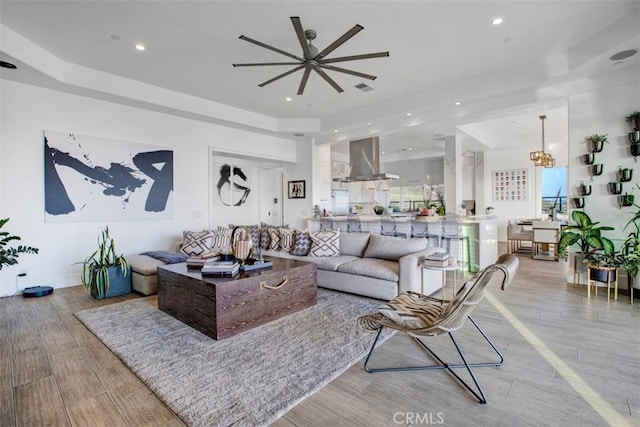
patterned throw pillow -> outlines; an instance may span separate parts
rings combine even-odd
[[[291,251],[292,255],[303,256],[307,256],[309,253],[311,245],[310,237],[308,232],[299,230],[295,230],[295,241],[293,250]]]
[[[289,253],[291,253],[295,246],[295,241],[294,237],[295,237],[296,230],[292,229],[283,228],[279,228],[280,242],[280,246],[282,251]]]
[[[331,257],[340,255],[340,230],[325,230],[312,233],[310,233],[311,245],[310,250],[308,255],[318,257]]]
[[[188,231],[183,231],[183,242],[180,250],[184,254],[190,256],[198,256],[211,250],[214,237],[212,232],[206,231],[198,232]]]
[[[224,227],[218,227],[218,229],[212,232],[213,237],[213,241],[210,249],[223,249],[231,247],[231,236],[232,230]]]
[[[281,249],[281,238],[280,234],[279,229],[274,227],[269,227],[268,230],[270,241],[268,249],[277,251]]]

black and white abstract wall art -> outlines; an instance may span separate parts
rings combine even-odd
[[[172,219],[173,213],[173,152],[163,147],[55,131],[44,131],[45,204],[45,221],[50,222],[90,222],[156,220]]]
[[[246,165],[233,164],[233,162],[217,162],[213,164],[214,195],[213,200],[213,206],[249,206],[252,200],[251,193],[252,189],[251,174],[251,168]]]

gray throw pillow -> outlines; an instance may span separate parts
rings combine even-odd
[[[428,245],[427,239],[407,239],[390,236],[372,234],[369,239],[369,243],[365,252],[364,257],[369,258],[376,258],[397,261],[402,257],[406,255],[426,249]]]

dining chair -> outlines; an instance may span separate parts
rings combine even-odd
[[[435,239],[435,247],[440,247],[440,241],[441,235],[434,230],[435,229],[440,226],[439,222],[433,221],[417,220],[413,219],[411,222],[411,237],[421,237],[426,238],[429,244],[431,239]]]
[[[451,256],[451,241],[456,240],[462,247],[462,254],[463,258],[462,261],[464,266],[465,243],[466,245],[466,260],[468,271],[472,272],[471,259],[471,254],[469,240],[469,236],[464,234],[461,218],[457,215],[453,214],[447,214],[441,222],[442,227],[441,242],[446,242],[446,250]],[[460,248],[458,248],[459,252]]]
[[[400,232],[397,231],[397,226],[395,218],[389,215],[381,216],[380,223],[381,230],[380,235],[391,236],[406,238],[406,233]]]

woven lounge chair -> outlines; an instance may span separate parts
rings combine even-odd
[[[487,401],[484,393],[471,368],[503,365],[504,357],[470,315],[473,310],[484,296],[486,286],[496,272],[502,272],[504,276],[501,285],[502,291],[506,288],[517,271],[519,261],[514,254],[505,254],[500,256],[496,263],[487,267],[467,281],[452,300],[443,300],[412,292],[403,292],[393,299],[376,313],[360,317],[357,322],[360,328],[377,334],[364,365],[366,371],[371,373],[378,372],[446,369],[484,405]],[[435,365],[400,367],[370,368],[369,363],[379,338],[384,327],[404,332],[411,336],[423,349],[440,363]],[[498,355],[500,360],[478,363],[468,363],[452,333],[461,328],[467,317]],[[464,364],[451,364],[444,361],[423,342],[421,337],[435,336],[448,334]],[[457,368],[466,368],[475,384],[475,390],[453,370]]]

